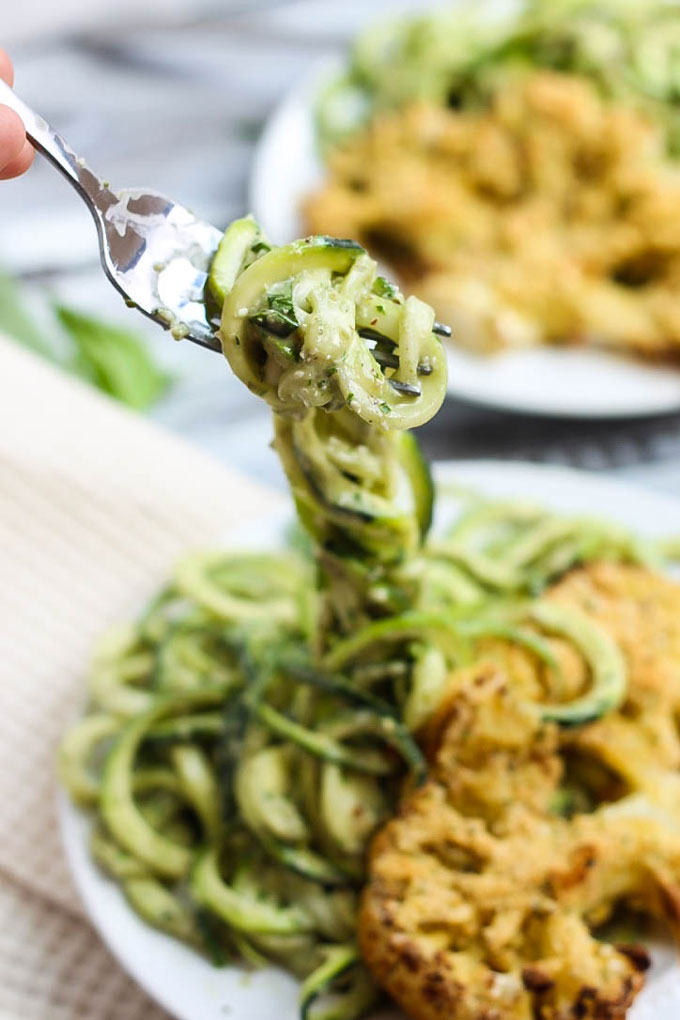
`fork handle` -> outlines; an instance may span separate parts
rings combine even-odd
[[[48,159],[66,178],[85,201],[97,222],[103,217],[106,209],[119,201],[107,184],[98,178],[75,153],[61,136],[49,126],[46,120],[37,114],[21,100],[10,86],[0,79],[0,104],[6,105],[16,112],[23,122],[28,138],[38,151]]]

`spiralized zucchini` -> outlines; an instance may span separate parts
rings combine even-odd
[[[376,265],[357,243],[318,236],[266,251],[238,274],[223,304],[219,334],[232,370],[251,391],[264,398],[276,412],[299,416],[316,407],[334,411],[346,406],[362,421],[380,431],[402,430],[426,423],[441,406],[446,388],[446,359],[434,331],[434,312],[415,297],[406,298],[376,274]]]
[[[348,65],[339,78],[328,83],[320,96],[317,111],[317,128],[322,147],[328,150],[349,137],[374,114],[420,101],[463,109],[478,109],[520,68],[546,68],[591,79],[605,96],[642,108],[651,119],[658,120],[667,135],[669,149],[676,158],[680,153],[680,117],[677,100],[677,53],[680,25],[677,3],[662,0],[518,0],[501,18],[473,0],[463,4],[451,4],[414,16],[393,18],[368,26],[355,40]]]
[[[370,619],[365,567],[376,581],[373,592],[390,585],[386,573],[393,564],[415,554],[430,525],[432,510],[432,489],[429,473],[413,436],[406,431],[429,420],[441,406],[446,387],[446,358],[436,335],[433,310],[414,297],[407,298],[376,273],[376,265],[357,243],[316,236],[278,248],[270,248],[249,218],[229,227],[211,275],[211,294],[225,293],[219,333],[225,354],[236,375],[275,410],[275,445],[290,483],[300,520],[317,544],[322,575],[324,625],[318,633],[322,644]],[[244,237],[253,239],[250,248],[244,246]]]
[[[555,680],[535,709],[559,725],[579,725],[620,704],[627,681],[617,651],[599,627],[534,596],[573,565],[597,558],[660,562],[660,552],[597,522],[562,518],[530,506],[490,503],[470,496],[449,533],[428,542],[433,500],[431,477],[407,425],[434,413],[446,381],[430,316],[376,279],[373,265],[355,245],[318,240],[273,250],[250,219],[229,228],[210,285],[212,302],[224,301],[221,337],[236,372],[274,407],[276,443],[312,550],[277,554],[201,553],[186,558],[136,623],[112,631],[94,652],[87,714],[62,741],[60,777],[74,798],[94,814],[91,854],[145,921],[203,951],[217,963],[238,959],[255,966],[278,962],[302,979],[300,1009],[306,1020],[354,1020],[372,1007],[378,994],[357,954],[355,933],[358,893],[365,874],[365,849],[374,830],[390,815],[405,783],[421,783],[426,767],[415,736],[436,708],[452,670],[473,660],[482,641],[498,636],[529,651]],[[548,640],[553,632],[574,644],[590,668],[591,684],[574,702],[559,702],[559,671]],[[389,343],[362,336],[356,325],[368,321]],[[395,410],[376,419],[376,400],[388,396]]]

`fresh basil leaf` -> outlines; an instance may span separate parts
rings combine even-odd
[[[135,334],[122,327],[111,325],[62,305],[56,305],[55,311],[61,325],[72,341],[75,349],[70,367],[75,372],[129,407],[139,410],[145,410],[161,397],[170,383],[170,377],[155,365],[142,340]]]
[[[0,332],[38,353],[54,361],[58,360],[53,350],[29,312],[21,295],[20,285],[8,275],[0,273]]]

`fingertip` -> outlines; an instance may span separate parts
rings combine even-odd
[[[8,165],[21,155],[26,140],[25,128],[19,116],[12,110],[7,107],[0,105],[0,171]]]
[[[14,74],[12,62],[4,50],[0,49],[0,78],[12,86],[14,82]]]
[[[0,181],[18,176],[26,171],[34,160],[35,151],[27,140],[24,125],[19,116],[7,106],[0,105]],[[12,62],[4,51],[0,48],[0,78],[12,86],[14,78]]]
[[[26,140],[19,154],[4,167],[0,171],[0,180],[7,180],[21,175],[27,171],[33,162],[35,155],[35,151],[32,145]]]

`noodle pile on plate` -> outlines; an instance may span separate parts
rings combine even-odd
[[[638,109],[602,98],[593,84],[578,77],[542,70],[504,77],[487,106],[458,110],[421,102],[378,113],[365,128],[330,152],[328,183],[305,203],[305,215],[310,229],[356,237],[395,267],[407,288],[415,290],[453,327],[457,341],[481,351],[518,348],[544,343],[599,344],[653,358],[676,357],[680,348],[680,170],[667,154],[667,138],[661,126]]]

